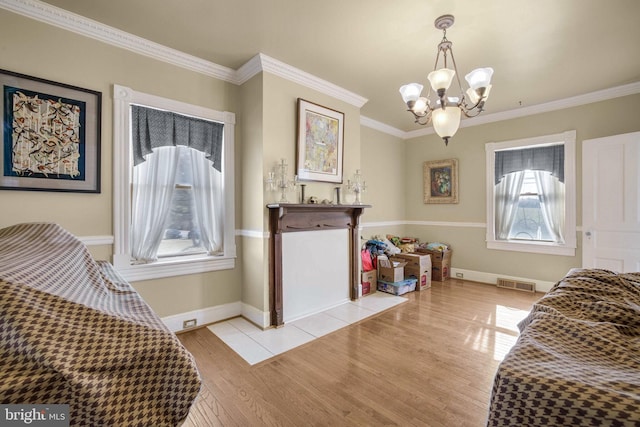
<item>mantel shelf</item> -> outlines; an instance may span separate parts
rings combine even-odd
[[[277,203],[273,204],[268,204],[267,208],[271,209],[280,208],[298,208],[310,210],[346,210],[356,208],[371,208],[371,205],[359,204],[324,204],[320,203],[316,204],[310,203],[301,204],[291,203]]]
[[[358,299],[359,270],[359,254],[358,235],[359,219],[366,207],[370,209],[371,205],[342,205],[320,204],[299,204],[280,203],[266,205],[269,210],[270,245],[270,271],[269,275],[271,326],[283,326],[282,271],[282,233],[291,232],[333,230],[331,229],[349,229],[349,265],[350,277],[349,281],[351,300]]]

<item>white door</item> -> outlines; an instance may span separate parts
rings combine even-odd
[[[620,272],[640,271],[640,132],[626,134],[583,141],[582,149],[583,217],[582,223],[583,235],[583,268],[602,268]]]

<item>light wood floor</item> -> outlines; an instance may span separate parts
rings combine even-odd
[[[258,364],[251,366],[204,327],[178,336],[195,358],[203,378],[202,390],[184,426],[429,426],[485,426],[493,378],[498,365],[517,337],[517,322],[526,316],[532,305],[541,295],[502,289],[489,285],[452,279],[446,282],[434,282],[430,290],[408,294],[409,301],[386,311]]]

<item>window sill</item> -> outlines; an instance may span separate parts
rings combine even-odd
[[[506,241],[497,241],[493,240],[491,241],[487,241],[487,248],[492,249],[510,251],[534,253],[565,256],[575,256],[576,248],[569,245],[559,245],[551,243],[539,242],[528,242]]]
[[[126,280],[131,282],[169,277],[231,269],[235,268],[235,257],[226,257],[198,256],[185,259],[162,259],[150,264],[131,264],[129,258],[123,259],[114,259],[114,265],[119,274]]]

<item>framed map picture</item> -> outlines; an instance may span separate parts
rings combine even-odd
[[[458,159],[449,159],[438,161],[428,161],[424,163],[423,173],[424,187],[424,203],[448,203],[453,204],[458,203]]]
[[[298,98],[298,123],[297,146],[296,168],[299,181],[317,181],[337,183],[343,183],[343,150],[344,114],[340,112]]]
[[[0,190],[31,190],[100,193],[100,142],[101,120],[101,93],[4,70],[0,70],[0,88],[2,92],[2,102],[0,106],[0,119],[2,126],[0,157]]]

